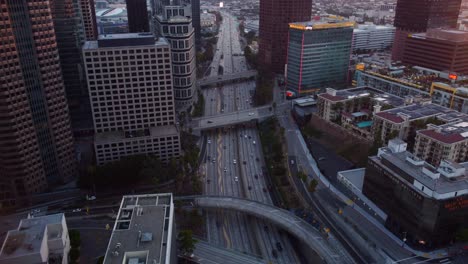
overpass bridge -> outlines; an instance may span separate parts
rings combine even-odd
[[[232,74],[215,76],[211,76],[200,79],[197,81],[197,85],[202,88],[205,87],[212,85],[216,85],[220,84],[229,83],[237,81],[250,79],[255,77],[257,75],[257,71],[255,70],[250,70],[248,71],[240,72]]]
[[[194,132],[218,128],[226,126],[240,124],[252,121],[262,121],[274,115],[273,110],[270,105],[261,107],[244,110],[217,115],[210,116],[206,116],[192,119],[190,126]]]
[[[175,197],[175,200],[192,200],[195,207],[218,209],[227,209],[242,212],[260,218],[264,219],[284,229],[304,243],[311,249],[315,251],[318,255],[328,263],[355,263],[348,255],[339,253],[323,238],[322,234],[308,223],[287,210],[282,209],[266,204],[246,199],[226,196],[184,196],[182,197]]]

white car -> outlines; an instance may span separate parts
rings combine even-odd
[[[210,144],[211,144],[211,140],[208,139],[207,143]]]
[[[256,141],[253,141],[254,146],[256,143]]]
[[[249,116],[253,116],[254,114],[255,113],[251,112],[247,115]]]
[[[78,209],[74,209],[71,211],[75,213],[76,212],[81,212],[82,209],[80,208],[76,208]]]
[[[234,177],[234,179],[237,183],[238,181],[238,177],[236,177],[238,176]]]
[[[88,196],[87,194],[86,199],[87,200],[89,201],[96,200],[96,197],[94,196]]]
[[[233,161],[233,164],[236,164],[237,162],[235,158]]]

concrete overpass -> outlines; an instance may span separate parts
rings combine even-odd
[[[257,75],[257,71],[255,70],[250,70],[248,71],[240,72],[232,74],[216,76],[212,76],[203,78],[197,81],[197,85],[202,88],[211,85],[215,85],[234,82],[236,81],[245,80],[253,78]]]
[[[240,124],[252,121],[261,121],[273,116],[273,108],[270,112],[270,106],[261,107],[223,114],[210,116],[206,116],[192,119],[190,126],[194,132],[198,132],[203,130],[207,130],[232,125]]]
[[[264,219],[284,229],[304,243],[311,249],[315,251],[318,255],[328,263],[354,263],[354,261],[336,252],[324,238],[321,233],[305,221],[288,211],[273,206],[250,200],[235,197],[221,196],[186,196],[184,197],[175,197],[176,200],[192,200],[195,207],[218,209],[227,209],[242,212],[260,218]]]

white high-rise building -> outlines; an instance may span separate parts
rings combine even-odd
[[[118,160],[122,157],[141,154],[152,154],[157,156],[163,161],[179,156],[180,150],[180,140],[179,133],[175,125],[175,113],[171,63],[171,52],[168,42],[163,38],[156,39],[151,33],[131,33],[127,34],[100,35],[97,41],[87,41],[82,49],[85,62],[95,133],[95,150],[98,166],[107,162]]]
[[[154,29],[156,35],[165,37],[171,45],[174,87],[176,106],[178,110],[185,110],[192,105],[195,96],[196,80],[196,61],[195,38],[195,33],[192,24],[192,9],[190,4],[185,1],[155,0],[153,6]]]
[[[359,25],[358,28],[354,29],[353,36],[353,51],[362,50],[370,50],[368,51],[377,50],[383,50],[391,47],[393,44],[395,29],[393,26],[380,26],[372,24],[366,24],[364,25]]]

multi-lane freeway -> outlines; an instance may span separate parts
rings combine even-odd
[[[204,193],[210,195],[221,195],[252,199],[268,204],[273,204],[269,191],[269,187],[263,175],[262,167],[265,166],[257,130],[248,126],[227,127],[220,129],[204,132],[206,146],[205,161],[202,166],[204,176]],[[269,223],[242,214],[225,211],[208,212],[207,223],[208,241],[221,246],[259,256],[266,260],[276,263],[300,263],[298,257],[286,236]],[[241,52],[237,20],[229,14],[222,12],[223,22],[220,29],[217,48],[211,67],[210,76],[215,76],[221,73],[228,74],[245,71],[248,69],[244,56],[232,56]],[[205,117],[245,110],[252,109],[252,97],[255,85],[253,81],[230,84],[203,90],[205,99]],[[220,65],[224,68],[221,72],[217,69]]]

